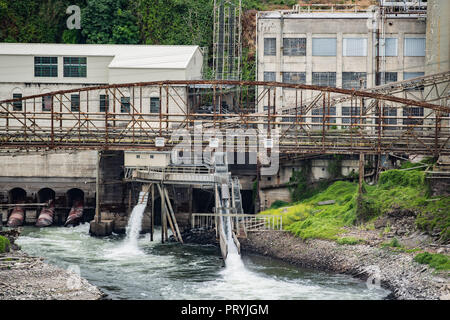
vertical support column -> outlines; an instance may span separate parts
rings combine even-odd
[[[434,140],[435,138],[434,145],[435,143],[434,150],[434,155],[437,159],[439,156],[439,140],[440,128],[440,124],[441,118],[440,120],[441,114],[440,116],[440,111],[434,111],[435,113],[435,135]]]
[[[151,207],[151,229],[150,240],[153,241],[154,231],[154,203],[155,205],[154,196],[155,196],[154,191],[154,184],[152,184],[151,187],[151,196],[152,200]]]
[[[361,194],[363,193],[363,189],[364,173],[364,154],[362,153],[360,153],[359,158],[359,182],[358,193]]]
[[[168,125],[169,115],[169,85],[166,85],[166,133],[168,133],[169,123]],[[173,88],[173,90],[176,90],[176,88]]]
[[[98,223],[102,222],[101,221],[100,202],[100,186],[99,188],[100,182],[100,168],[101,152],[99,151],[97,151],[97,155],[96,174],[96,202],[95,217],[95,221]]]
[[[161,234],[161,242],[164,243],[165,241],[165,227],[166,223],[165,208],[164,195],[161,191],[161,188],[157,188],[159,189],[161,204],[161,229],[162,227]]]
[[[51,106],[51,147],[54,148],[54,109],[53,96],[50,97],[52,97]]]
[[[192,186],[189,186],[188,191],[188,197],[189,205],[188,203],[189,220],[191,220],[193,211],[193,190]],[[192,225],[191,227],[193,227]]]
[[[260,175],[261,165],[259,159],[257,159],[257,172],[256,185],[256,189],[255,204],[254,202],[255,207],[254,210],[256,215],[260,210],[260,205],[261,207],[260,200]]]

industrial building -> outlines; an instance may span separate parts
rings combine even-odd
[[[71,127],[79,123],[77,118],[86,112],[97,113],[100,118],[106,113],[122,114],[139,113],[148,119],[153,119],[162,109],[173,114],[182,113],[180,101],[187,99],[189,89],[186,85],[171,89],[177,93],[163,91],[164,99],[162,99],[160,90],[141,92],[138,102],[133,87],[123,86],[113,90],[105,90],[94,96],[84,92],[73,92],[59,95],[58,100],[44,94],[51,92],[117,84],[173,80],[198,80],[202,77],[203,54],[199,46],[178,46],[62,44],[0,43],[0,100],[39,95],[32,103],[20,102],[13,104],[13,110],[19,112],[37,112],[44,115],[55,110],[76,115],[70,120],[60,120],[61,128]],[[2,155],[0,165],[0,204],[24,202],[38,204],[26,208],[26,222],[33,223],[37,217],[42,204],[51,198],[56,200],[56,223],[63,223],[72,205],[74,196],[83,199],[88,220],[92,217],[95,206],[97,151],[74,150],[70,152],[45,152],[8,155]],[[101,179],[107,183],[102,184],[102,202],[105,211],[126,213],[125,204],[129,191],[122,182],[124,157],[122,151],[104,153],[100,165]],[[48,120],[36,119],[33,125],[37,127],[49,126]],[[11,207],[3,206],[2,213],[5,223]],[[87,125],[101,127],[107,124],[90,120]],[[167,96],[172,93],[170,110],[166,110]],[[21,126],[21,120],[17,119],[7,124]],[[126,127],[126,123],[109,125],[113,128]]]
[[[448,7],[448,1],[390,1],[380,0],[378,5],[364,8],[357,5],[296,5],[290,10],[281,10],[258,12],[256,26],[257,65],[256,80],[263,81],[302,84],[356,90],[365,90],[395,82],[405,81],[432,74],[449,70]],[[344,130],[363,121],[375,131],[377,111],[374,107],[367,115],[373,119],[363,120],[357,118],[366,106],[363,100],[351,99],[325,106],[325,98],[308,91],[279,87],[276,91],[266,92],[262,86],[258,93],[259,101],[257,107],[259,113],[279,115],[279,122],[290,121],[296,114],[301,114],[300,121],[319,124],[306,127],[321,133],[324,114],[328,125],[325,130]],[[302,168],[302,160],[284,164],[276,176],[262,178],[260,195],[262,207],[268,207],[276,199],[289,200],[288,183],[293,171]],[[392,108],[385,104],[382,110],[384,130],[389,130],[391,135],[401,136],[409,124],[426,123],[429,111],[419,107]],[[312,174],[315,181],[329,178],[327,167],[334,158],[312,155]],[[433,93],[418,85],[392,95],[406,97],[405,91],[415,100],[431,100]],[[358,171],[357,156],[347,156],[342,163],[342,175]],[[388,169],[396,160],[388,161],[384,156],[382,161]],[[438,104],[447,105],[449,101],[437,100]],[[433,19],[426,19],[429,14]]]
[[[391,3],[393,6],[362,9],[357,6],[332,6],[328,8],[311,6],[306,9],[296,6],[291,10],[259,12],[257,18],[257,79],[261,81],[271,81],[306,84],[357,90],[423,76],[425,72],[426,40],[426,12],[427,2],[405,7],[404,3]],[[277,91],[274,101],[262,100],[258,106],[260,112],[266,111],[269,105],[276,105],[278,111],[292,108],[296,103],[296,92],[289,89]],[[329,114],[339,116],[351,116],[350,103],[332,106]],[[329,120],[337,125],[350,123],[350,118],[333,118]],[[321,111],[313,109],[310,114],[316,122],[320,122]],[[312,100],[313,96],[303,96],[304,104]],[[358,108],[353,106],[353,114],[358,114]]]

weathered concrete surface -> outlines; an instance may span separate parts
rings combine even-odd
[[[114,227],[114,220],[106,220],[101,222],[91,221],[90,224],[90,228],[89,233],[94,236],[98,236],[101,237],[111,235],[113,231]]]

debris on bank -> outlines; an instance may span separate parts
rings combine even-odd
[[[20,230],[13,229],[8,231],[0,231],[0,235],[8,239],[10,243],[9,252],[0,253],[0,300],[99,300],[107,296],[94,286],[74,272],[70,272],[58,267],[45,263],[42,258],[29,256],[20,250],[20,247],[14,243],[14,242],[20,234]]]

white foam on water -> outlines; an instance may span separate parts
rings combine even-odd
[[[133,209],[126,228],[126,237],[123,244],[109,253],[107,257],[112,259],[117,258],[119,259],[131,256],[143,255],[144,253],[140,250],[138,245],[138,241],[142,227],[142,221],[145,209],[147,204],[137,204]]]

